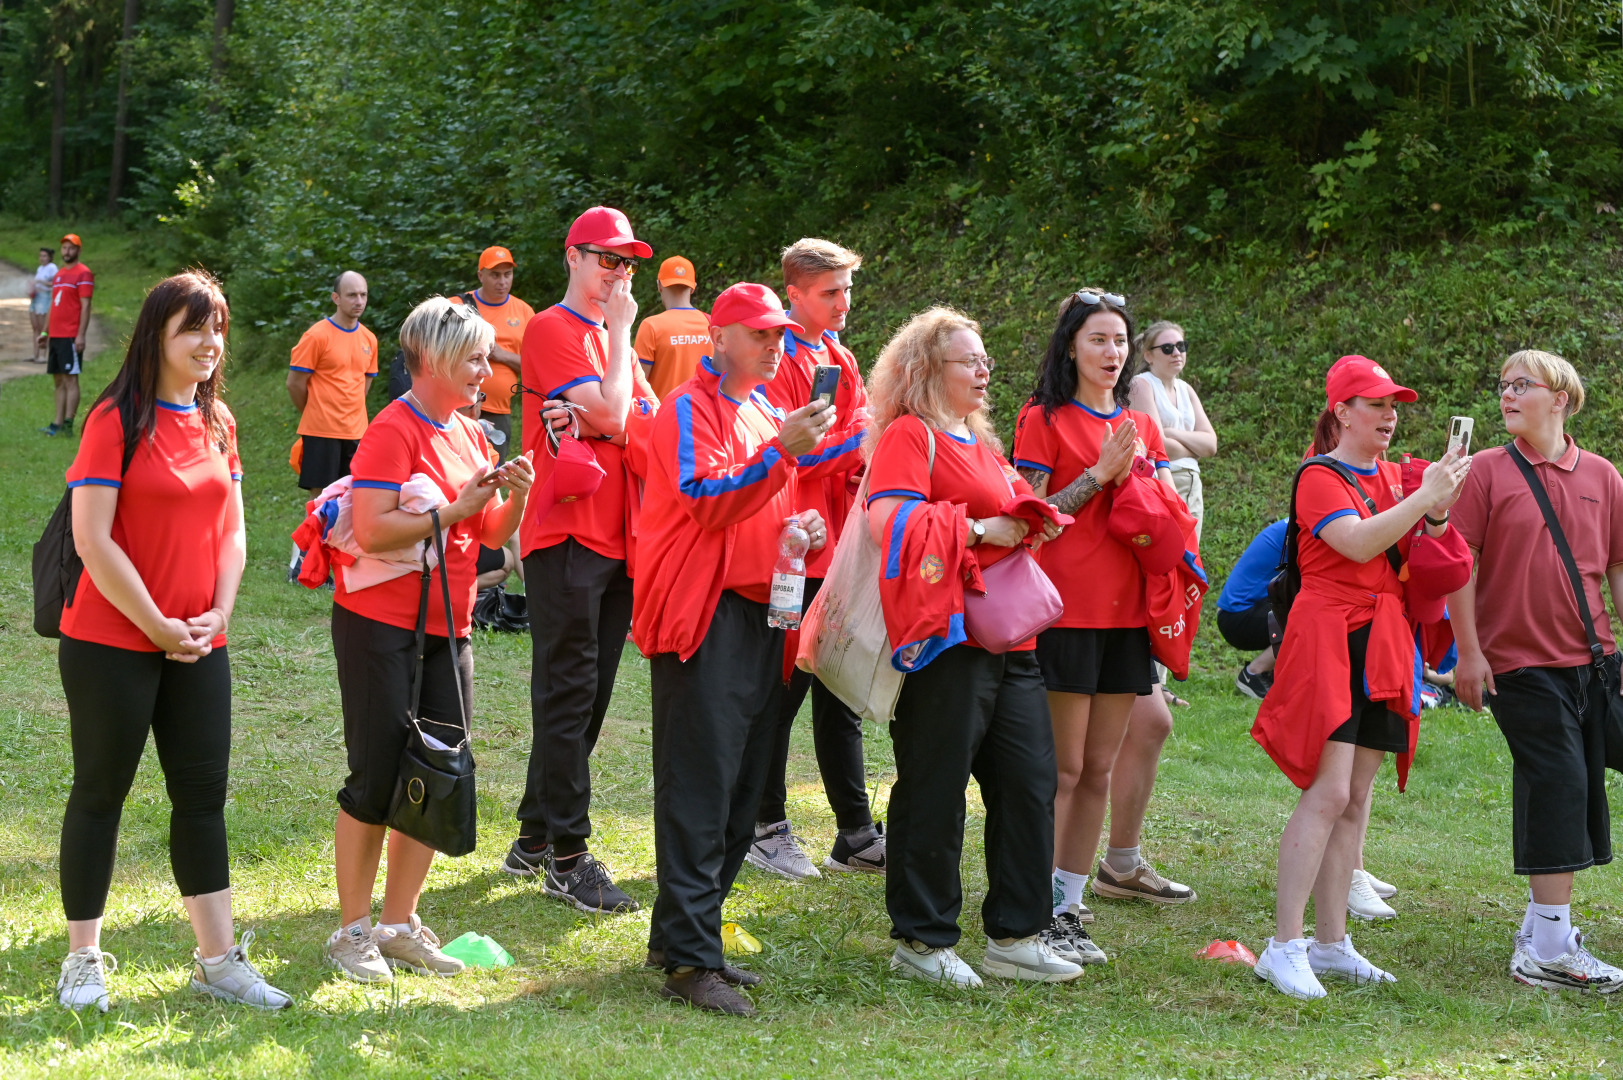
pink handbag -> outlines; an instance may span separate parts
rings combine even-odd
[[[1023,546],[982,572],[986,593],[978,594],[966,587],[964,594],[964,627],[977,643],[991,653],[1002,654],[1055,624],[1063,613],[1063,603],[1058,591],[1027,548]]]

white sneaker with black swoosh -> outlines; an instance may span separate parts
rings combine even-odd
[[[1571,950],[1552,960],[1540,960],[1534,953],[1530,944],[1516,953],[1511,966],[1512,977],[1523,984],[1544,989],[1567,989],[1608,994],[1623,988],[1623,971],[1594,957],[1583,945],[1583,935],[1579,932]]]

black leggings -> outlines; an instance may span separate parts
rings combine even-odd
[[[69,708],[74,775],[61,830],[60,879],[66,918],[74,921],[101,918],[111,881],[121,812],[151,730],[171,803],[170,856],[175,881],[183,897],[210,894],[230,887],[224,814],[230,746],[230,667],[224,647],[191,664],[166,660],[162,653],[122,649],[63,636],[59,651],[59,667]]]

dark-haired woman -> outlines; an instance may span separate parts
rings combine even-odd
[[[1113,486],[1126,478],[1136,457],[1149,458],[1160,481],[1172,485],[1158,425],[1150,417],[1127,408],[1131,379],[1133,327],[1122,296],[1086,289],[1066,298],[1050,342],[1035,392],[1018,417],[1013,462],[1035,491],[1076,522],[1041,552],[1041,561],[1065,603],[1064,616],[1037,639],[1037,656],[1048,694],[1058,765],[1058,788],[1055,803],[1054,932],[1070,937],[1086,963],[1104,963],[1108,958],[1081,927],[1092,918],[1081,899],[1091,871],[1130,883],[1174,903],[1191,898],[1192,890],[1162,878],[1133,851],[1131,869],[1114,871],[1094,864],[1109,795],[1112,771],[1136,696],[1149,695],[1154,684],[1143,574],[1131,549],[1106,531]]]
[[[230,744],[230,676],[225,636],[244,566],[246,546],[234,418],[219,397],[228,308],[217,282],[202,272],[170,276],[150,292],[138,317],[123,366],[87,415],[80,447],[69,471],[75,544],[85,566],[72,601],[62,612],[59,666],[69,709],[74,775],[61,833],[60,876],[70,949],[56,990],[67,1008],[108,1007],[106,976],[117,964],[99,949],[100,926],[112,875],[120,813],[150,732],[155,742],[172,807],[169,838],[172,868],[197,940],[190,987],[227,1001],[273,1010],[292,1000],[268,984],[246,957],[251,931],[237,944],[233,929],[224,809]]]

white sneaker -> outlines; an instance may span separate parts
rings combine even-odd
[[[62,965],[61,972],[56,988],[60,1005],[75,1011],[94,1004],[104,1014],[109,1008],[109,997],[106,985],[106,975],[117,970],[117,960],[112,954],[103,952],[96,946],[85,946],[68,954]]]
[[[1344,936],[1340,942],[1326,944],[1309,938],[1308,960],[1311,970],[1316,976],[1340,978],[1357,984],[1384,983],[1396,983],[1396,977],[1374,965],[1354,949],[1349,936]]]
[[[1384,900],[1395,896],[1397,892],[1396,886],[1377,878],[1366,870],[1359,868],[1354,871],[1355,880],[1361,876],[1368,880],[1376,895]]]
[[[1256,975],[1290,997],[1302,1000],[1316,1000],[1328,995],[1312,970],[1309,960],[1309,939],[1302,938],[1280,943],[1271,937],[1253,969]]]
[[[206,964],[195,949],[193,953],[194,966],[190,986],[192,990],[208,994],[225,1001],[270,1011],[286,1008],[293,1002],[290,995],[269,985],[265,978],[247,959],[247,951],[256,936],[251,929],[243,933],[240,942],[229,949],[223,960],[216,964]]]
[[[1518,965],[1522,962],[1523,954],[1529,952],[1531,947],[1532,934],[1524,932],[1518,928],[1513,940],[1513,953],[1510,961],[1509,970],[1511,977],[1516,978]]]
[[[1530,946],[1518,951],[1512,962],[1511,974],[1518,981],[1530,986],[1546,989],[1572,989],[1609,994],[1623,988],[1623,971],[1594,957],[1583,945],[1583,935],[1577,932],[1573,949],[1559,957],[1548,961],[1537,958]]]
[[[358,922],[351,926],[334,932],[327,943],[326,954],[328,961],[348,978],[361,983],[390,982],[393,976],[389,966],[382,956],[376,939],[370,927],[364,927]]]
[[[1355,872],[1349,888],[1347,906],[1348,914],[1363,921],[1395,918],[1397,912],[1377,895],[1373,886],[1374,879],[1369,874],[1362,874]]]
[[[969,965],[962,960],[951,947],[932,948],[915,941],[903,941],[898,943],[890,961],[890,968],[900,976],[968,988],[982,987],[982,981]]]
[[[821,874],[804,849],[801,838],[793,834],[789,822],[785,820],[774,825],[764,835],[759,832],[746,853],[746,860],[755,867],[791,881],[800,882],[821,877]]]
[[[1084,971],[1082,965],[1059,955],[1038,934],[1001,945],[988,937],[982,969],[987,975],[1022,981],[1053,982],[1066,982],[1080,977]]]

